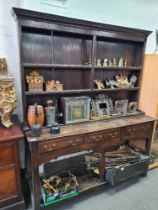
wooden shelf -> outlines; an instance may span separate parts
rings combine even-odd
[[[112,88],[104,89],[100,89],[98,90],[99,89],[94,89],[93,92],[110,92],[123,91],[134,91],[139,90],[139,87],[135,87],[133,88],[116,88],[110,89]]]
[[[132,88],[119,88],[109,89],[111,88],[107,89],[100,89],[102,90],[94,89],[95,90],[87,89],[71,90],[54,91],[46,91],[32,92],[26,91],[25,94],[26,96],[37,95],[47,95],[56,94],[54,95],[61,94],[71,94],[76,93],[74,94],[86,93],[90,93],[95,92],[93,93],[105,92],[126,91],[134,91],[139,90],[139,87],[136,87]]]
[[[46,64],[32,63],[23,63],[23,67],[32,68],[88,68],[88,69],[92,68],[92,65],[81,65],[67,64]]]
[[[98,66],[94,66],[95,69],[99,69],[110,70],[134,70],[135,71],[143,69],[141,68],[143,67],[131,67],[133,66],[127,67],[112,67]]]
[[[23,67],[34,68],[89,68],[87,69],[94,67],[95,69],[114,70],[134,70],[134,71],[140,70],[143,68],[141,67],[131,67],[133,66],[127,67],[110,67],[91,65],[83,65],[67,64],[48,64],[32,63],[23,63]]]
[[[84,93],[88,93],[92,91],[93,90],[87,89],[81,89],[77,90],[69,90],[55,91],[47,91],[33,92],[26,91],[25,94],[26,95],[44,95],[59,94],[70,94],[77,93],[75,94]]]

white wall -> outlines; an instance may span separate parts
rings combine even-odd
[[[4,57],[7,59],[8,67],[9,72],[15,77],[15,87],[17,95],[18,102],[17,111],[21,118],[22,115],[21,98],[20,76],[19,63],[20,65],[19,58],[18,41],[16,27],[16,23],[14,19],[11,15],[11,7],[22,7],[27,8],[33,10],[37,10],[60,15],[82,19],[84,19],[117,25],[120,25],[129,27],[140,28],[150,30],[154,30],[158,29],[157,19],[158,13],[158,0],[94,0],[68,0],[64,8],[41,4],[41,0],[0,0],[0,57]],[[153,32],[149,37],[147,45],[146,53],[153,53],[155,46],[155,35]],[[49,3],[53,0],[45,0]],[[61,0],[54,0],[56,2]]]
[[[143,29],[155,31],[158,27],[157,21],[158,13],[158,0],[68,0],[65,4],[65,8],[62,8],[48,5],[52,2],[57,2],[61,0],[25,0],[24,1],[24,6],[27,8],[46,12],[65,16],[77,18],[81,19],[85,19],[98,22],[107,23],[111,24]],[[146,53],[153,53],[155,46],[155,33],[153,33],[149,36],[146,51]],[[42,2],[46,1],[48,4],[42,4]]]
[[[18,102],[17,108],[15,112],[17,112],[21,119],[22,113],[21,98],[21,94],[20,75],[20,70],[19,54],[18,43],[16,23],[14,19],[11,14],[11,9],[13,6],[20,7],[22,2],[23,1],[17,0],[0,0],[0,57],[5,57],[7,60],[8,68],[8,72],[13,75],[15,79],[14,83],[17,96],[17,100]]]

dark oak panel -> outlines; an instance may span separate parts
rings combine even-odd
[[[83,65],[84,63],[85,58],[88,56],[90,57],[91,56],[92,44],[92,38],[91,40],[87,40],[86,38],[79,36],[75,37],[77,36],[74,34],[70,36],[69,34],[54,34],[53,39],[53,53],[54,63],[57,64],[70,64]]]
[[[142,50],[143,50],[144,43],[131,42],[127,42],[119,40],[111,40],[107,39],[103,38],[105,39],[98,40],[97,44],[97,48],[96,57],[99,58],[103,59],[105,58],[112,59],[114,58],[119,59],[120,57],[127,58],[127,65],[135,67],[143,65],[142,64],[142,58],[141,56],[143,52]]]
[[[11,209],[22,210],[25,208],[24,205],[24,201],[22,196],[21,185],[20,173],[19,152],[19,147],[18,142],[24,138],[23,134],[18,124],[18,121],[17,116],[13,116],[13,121],[14,125],[10,128],[0,127],[0,135],[1,133],[0,140],[0,209],[4,209],[9,210]]]
[[[56,70],[55,71],[55,79],[60,81],[60,82],[64,84],[64,90],[71,90],[86,89],[90,89],[90,76],[91,72],[90,69],[67,69],[67,71],[65,71],[62,69],[58,69]]]
[[[122,140],[131,139],[138,139],[149,138],[151,134],[151,132],[153,128],[153,127],[152,123],[143,123],[145,124],[138,125],[128,126],[124,128],[126,129],[122,130],[121,136],[122,134]]]
[[[52,59],[51,52],[51,38],[50,34],[45,34],[39,33],[39,31],[35,32],[37,33],[25,32],[24,31],[22,35],[23,43],[23,61],[27,63],[41,63],[45,64],[51,63]]]
[[[0,167],[5,165],[10,164],[15,162],[15,145],[13,144],[9,144],[1,145],[0,143]]]
[[[2,168],[0,168],[0,200],[9,199],[16,196],[17,198],[18,194],[16,178],[16,171],[15,166],[14,164],[10,166],[6,166]]]

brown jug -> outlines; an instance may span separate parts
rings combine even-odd
[[[41,105],[30,105],[28,108],[27,118],[29,127],[31,127],[35,124],[39,124],[39,125],[43,126],[44,120],[44,113],[43,106]]]

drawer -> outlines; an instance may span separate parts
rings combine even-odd
[[[10,164],[15,162],[15,153],[14,151],[15,145],[11,144],[2,144],[4,145],[0,145],[0,167],[3,166]]]
[[[97,132],[89,134],[88,139],[89,139],[88,143],[93,143],[102,142],[102,143],[106,141],[106,142],[110,143],[111,142],[115,142],[116,140],[118,141],[120,137],[120,133],[119,129],[116,129],[108,131]]]
[[[140,124],[132,126],[128,126],[122,129],[121,130],[121,136],[123,140],[127,140],[130,139],[128,140],[139,138],[147,138],[151,136],[153,125],[152,123],[142,123],[144,124]]]
[[[50,141],[42,142],[44,143],[39,143],[38,149],[39,151],[39,153],[43,153],[49,151],[57,150],[59,149],[63,149],[69,147],[76,147],[83,144],[84,143],[83,138],[82,136],[75,136],[77,137],[73,137],[58,139]]]

